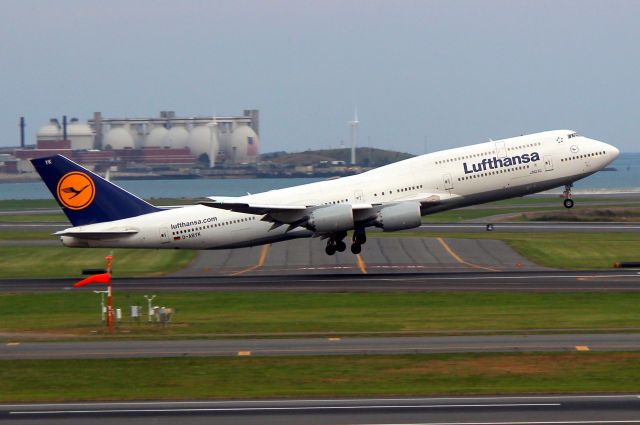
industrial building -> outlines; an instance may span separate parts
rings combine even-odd
[[[174,111],[162,111],[157,118],[104,118],[100,112],[94,113],[93,118],[84,123],[75,118],[52,119],[38,130],[35,147],[27,147],[24,143],[24,120],[21,118],[21,148],[14,151],[17,162],[16,170],[20,172],[32,171],[29,159],[54,154],[62,154],[84,165],[110,167],[119,171],[135,171],[190,167],[213,168],[217,166],[237,166],[257,163],[259,154],[259,110],[245,110],[243,116],[211,117],[177,117]]]

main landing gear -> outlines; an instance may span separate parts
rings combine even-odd
[[[342,252],[346,250],[346,244],[344,241],[340,240],[329,239],[329,240],[325,249],[326,254],[330,255],[334,255],[337,252]]]
[[[328,239],[325,251],[327,255],[333,255],[337,252],[342,252],[346,250],[346,244],[343,240],[346,236],[346,232],[342,232]],[[362,251],[362,246],[366,241],[366,235],[364,229],[358,229],[354,231],[352,239],[352,243],[350,249],[353,254],[358,254]]]
[[[326,254],[333,255],[337,252],[342,252],[346,250],[346,243],[342,239],[347,236],[345,231],[333,237],[329,238],[325,250]]]
[[[364,230],[365,229],[358,229],[354,231],[354,233],[352,239],[351,252],[356,255],[360,253],[362,249],[362,245],[367,242],[366,241],[366,234]]]
[[[565,185],[565,189],[562,196],[564,199],[563,204],[565,208],[569,209],[573,207],[574,203],[574,202],[571,198],[571,190],[572,184],[567,184],[569,185]]]

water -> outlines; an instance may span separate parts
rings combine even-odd
[[[238,196],[245,195],[249,192],[254,193],[320,181],[321,178],[266,178],[262,179],[222,179],[154,180],[117,180],[113,182],[132,193],[145,199],[158,198],[200,198],[208,196]],[[52,195],[43,183],[39,181],[35,182],[5,183],[0,184],[0,200],[15,199],[51,199]]]
[[[130,192],[147,199],[154,198],[197,198],[216,195],[221,196],[239,196],[244,195],[248,192],[255,193],[323,180],[319,178],[294,178],[272,179],[224,179],[220,180],[208,179],[180,180],[119,180],[115,182]],[[610,166],[618,171],[602,171],[577,182],[574,187],[574,193],[595,192],[605,193],[612,192],[640,192],[640,153],[622,153]],[[43,183],[39,182],[5,183],[0,184],[0,200],[15,199],[51,199],[51,195]]]

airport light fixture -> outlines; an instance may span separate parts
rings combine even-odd
[[[105,294],[108,294],[108,291],[105,290],[105,291],[94,290],[93,292],[101,295],[101,304],[100,311],[101,321],[104,322],[105,320],[105,311],[106,311],[105,307],[104,298]]]
[[[149,295],[144,295],[144,298],[147,299],[148,303],[148,322],[151,322],[152,320],[153,309],[152,308],[152,301],[156,296],[157,295],[153,295],[147,296]]]

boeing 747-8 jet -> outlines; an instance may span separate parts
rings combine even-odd
[[[154,206],[60,155],[31,160],[73,226],[57,233],[64,245],[71,247],[106,247],[192,249],[222,249],[247,247],[304,237],[326,238],[326,253],[330,255],[346,250],[345,238],[353,230],[350,249],[355,254],[359,254],[366,241],[366,228],[376,227],[388,232],[420,227],[422,216],[441,211],[529,194],[564,186],[564,207],[572,208],[571,188],[574,182],[603,169],[618,156],[619,151],[612,145],[582,136],[571,130],[556,130],[483,143],[418,156],[352,176],[238,197],[211,197],[199,204],[177,208],[164,208]]]

